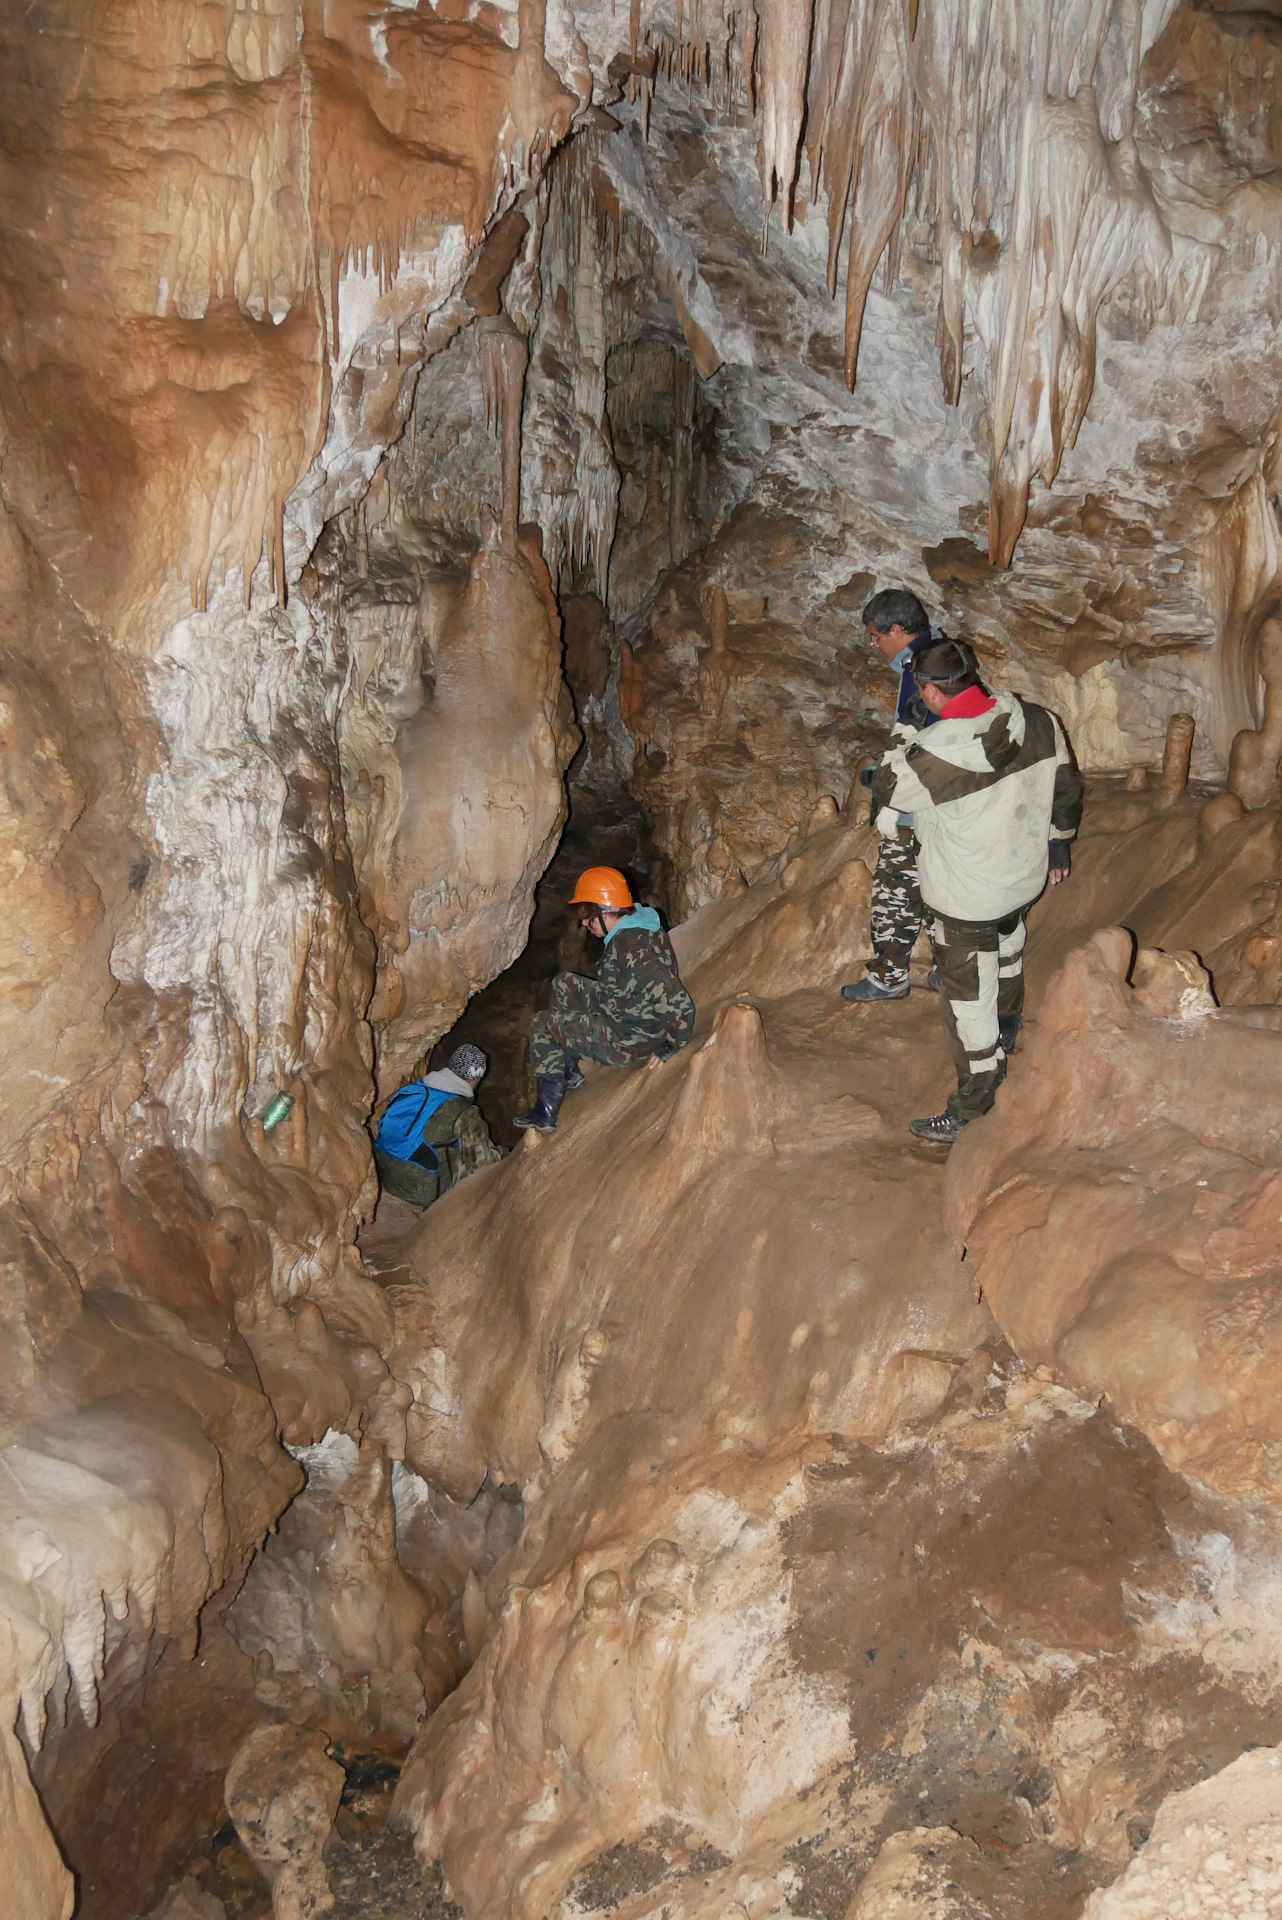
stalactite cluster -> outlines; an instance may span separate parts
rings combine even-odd
[[[1025,521],[1032,478],[1052,483],[1080,428],[1094,386],[1096,320],[1102,303],[1126,278],[1136,281],[1136,313],[1149,321],[1195,316],[1216,256],[1161,200],[1136,141],[1135,114],[1142,59],[1168,22],[1178,0],[771,0],[726,19],[699,6],[676,23],[680,53],[662,64],[684,80],[730,87],[742,109],[759,113],[764,245],[775,205],[790,230],[799,180],[827,202],[830,292],[845,250],[845,376],[855,385],[866,302],[879,262],[893,283],[906,210],[912,197],[930,220],[942,270],[938,325],[943,390],[956,403],[965,363],[967,320],[978,338],[992,431],[989,558],[1007,566]],[[730,61],[731,25],[737,21],[739,59]]]

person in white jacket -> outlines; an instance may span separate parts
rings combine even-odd
[[[1025,915],[1047,885],[1064,880],[1071,867],[1070,845],[1081,819],[1083,786],[1070,743],[1054,713],[1007,692],[991,696],[980,681],[974,657],[962,643],[943,637],[917,652],[912,666],[922,697],[939,722],[913,741],[893,747],[886,758],[895,778],[890,800],[877,819],[882,833],[897,832],[901,813],[911,813],[919,845],[918,873],[939,984],[941,1011],[957,1065],[958,1087],[943,1113],[910,1122],[918,1138],[950,1145],[966,1123],[991,1109],[1022,1019]]]

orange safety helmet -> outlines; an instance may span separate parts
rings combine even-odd
[[[607,867],[595,867],[585,870],[579,877],[570,905],[591,905],[621,912],[631,909],[634,904],[627,880],[620,871]]]

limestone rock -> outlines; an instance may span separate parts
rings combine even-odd
[[[393,602],[382,632],[365,608],[361,709],[343,716],[344,775],[358,848],[357,874],[379,935],[379,988],[370,1012],[379,1036],[379,1093],[388,1095],[460,1013],[470,995],[517,956],[529,928],[535,883],[552,855],[566,815],[561,775],[578,741],[560,671],[559,618],[539,551],[527,545],[519,550],[494,549],[474,557],[464,586],[433,612],[428,631]]]
[[[1172,1913],[1235,1912],[1243,1914],[1272,1913],[1282,1896],[1282,1753],[1261,1748],[1242,1757],[1212,1777],[1164,1801],[1143,1850],[1114,1885],[1091,1896],[1085,1908],[1085,1920],[1163,1920]]]
[[[226,1908],[223,1902],[193,1878],[189,1876],[179,1883],[156,1908],[149,1920],[226,1920]]]
[[[367,1440],[359,1448],[334,1431],[319,1445],[301,1450],[309,1485],[291,1505],[275,1537],[256,1560],[226,1619],[240,1649],[255,1660],[258,1699],[267,1707],[324,1727],[331,1738],[350,1746],[372,1741],[408,1744],[422,1718],[436,1706],[459,1678],[460,1661],[443,1627],[448,1598],[439,1583],[426,1587],[407,1573],[398,1553],[390,1465],[375,1441]]]
[[[1239,1497],[1273,1500],[1282,1437],[1274,1388],[1282,1356],[1267,1276],[1277,1271],[1279,1163],[1270,1087],[1278,1068],[1282,1034],[1250,1025],[1232,1010],[1214,1010],[1201,969],[1184,956],[1155,956],[1133,988],[1126,986],[1130,942],[1118,931],[1100,934],[1071,957],[1050,984],[1019,1074],[1009,1080],[992,1115],[966,1133],[949,1161],[947,1216],[987,1302],[1018,1353],[1093,1399],[1104,1395],[1121,1416],[1147,1432],[1170,1464]]]
[[[881,1848],[848,1913],[845,1920],[986,1920],[991,1910],[968,1895],[964,1888],[965,1870],[975,1862],[980,1849],[948,1828],[921,1827],[892,1835]]]
[[[226,1804],[245,1849],[271,1885],[275,1920],[315,1920],[334,1906],[321,1856],[334,1822],[343,1787],[343,1770],[327,1756],[325,1737],[306,1728],[268,1726],[251,1735],[234,1758],[226,1780]]]

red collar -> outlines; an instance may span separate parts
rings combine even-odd
[[[980,687],[976,686],[965,690],[948,701],[941,710],[940,719],[961,719],[978,717],[992,710],[997,702]]]

